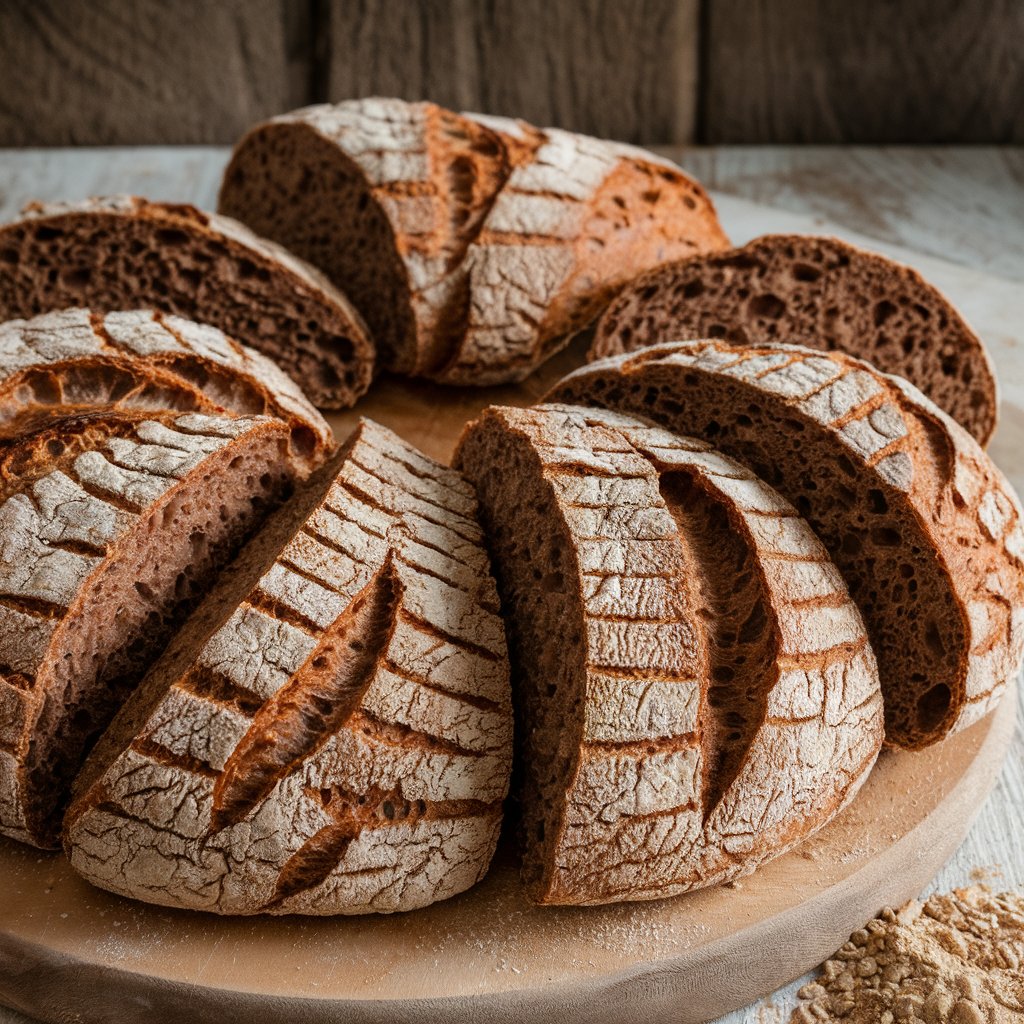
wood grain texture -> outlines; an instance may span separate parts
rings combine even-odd
[[[704,76],[701,97],[701,141],[713,143],[868,142],[872,143],[1017,142],[1024,140],[1024,111],[1019,98],[1024,85],[1024,66],[1018,56],[1024,37],[1024,6],[1012,0],[996,0],[983,4],[946,0],[854,4],[833,0],[706,0],[706,34],[702,38]]]
[[[692,139],[696,99],[698,0],[638,0],[629,4],[608,0],[554,3],[549,0],[452,0],[329,0],[326,98],[332,101],[370,95],[393,95],[412,100],[427,97],[446,107],[520,117],[542,126],[553,126],[626,141],[652,143],[684,142]]]
[[[867,147],[686,149],[682,163],[712,187],[723,223],[737,245],[769,231],[827,232],[913,264],[931,281],[946,291],[992,348],[1003,391],[1003,423],[991,450],[1019,490],[1024,488],[1024,469],[1020,459],[1024,414],[1016,412],[1024,392],[1019,281],[1024,280],[1024,220],[1018,215],[1024,171],[1024,150],[966,148],[879,149]],[[0,152],[0,214],[9,218],[30,198],[60,199],[113,191],[141,192],[156,198],[186,200],[211,208],[228,151],[214,148]],[[1017,730],[1000,779],[962,846],[926,890],[941,892],[971,882],[977,871],[989,871],[991,887],[1024,887],[1024,852],[1018,840],[1020,816],[1024,810],[1024,731]],[[407,418],[399,432],[436,456],[446,457],[452,443],[432,417],[440,390],[434,386],[410,384],[369,400],[359,412],[382,419],[385,408],[404,410]],[[721,1024],[786,1024],[800,980],[764,1000],[722,1019]],[[442,392],[469,419],[483,404],[509,400],[508,388],[497,392]],[[130,920],[108,914],[110,925],[103,950],[114,956],[134,927]],[[22,1014],[0,1009],[1,1024],[25,1024]],[[1024,722],[1024,689],[1018,687],[1018,718]],[[622,934],[608,930],[598,940],[615,944]],[[862,196],[878,193],[879,203],[863,203]],[[509,973],[515,962],[496,964]],[[543,393],[545,381],[539,381],[536,397]],[[750,201],[776,203],[774,209]],[[167,922],[172,934],[177,919]]]
[[[233,142],[252,122],[306,101],[310,76],[307,5],[286,0],[230,0],[214,4],[191,0],[168,4],[155,0],[11,0],[0,6],[0,141],[8,146],[177,142]]]

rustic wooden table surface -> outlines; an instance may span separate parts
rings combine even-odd
[[[1015,300],[1018,335],[1024,339],[1024,148],[727,147],[693,148],[669,153],[717,194],[751,201],[780,210],[778,229],[789,230],[801,223],[862,236],[905,255],[919,253],[968,267],[997,279]],[[0,151],[0,219],[9,219],[30,199],[74,199],[94,194],[129,192],[212,207],[227,151],[217,147]],[[1024,846],[1017,837],[1024,822],[1024,736],[1019,727],[1003,774],[962,847],[931,886],[941,891],[981,879],[996,887],[1024,887]],[[723,1018],[718,1024],[783,1024],[792,1009],[799,981],[757,1004]],[[25,1018],[0,1008],[0,1024],[25,1024]],[[726,230],[733,230],[725,213],[739,208],[722,199]],[[1024,721],[1024,687],[1018,689],[1022,709],[1017,721]]]

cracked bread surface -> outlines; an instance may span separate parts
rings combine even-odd
[[[0,452],[0,832],[42,847],[57,846],[61,813],[83,756],[216,573],[290,487],[295,474],[288,453],[288,428],[280,421],[264,417],[231,419],[206,415],[123,411],[65,419]]]
[[[385,429],[364,419],[338,456],[244,550],[104,735],[82,773],[63,833],[71,864],[93,884],[153,903],[230,914],[349,914],[409,910],[454,895],[481,879],[497,842],[511,761],[511,709],[505,636],[471,486],[459,474],[428,459]]]
[[[387,368],[412,375],[427,372],[443,362],[466,307],[466,276],[462,263],[465,250],[508,171],[508,157],[497,135],[478,121],[429,103],[367,97],[342,103],[313,105],[278,117],[253,129],[238,143],[225,173],[218,203],[219,209],[283,244],[323,270],[352,299],[370,325]]]
[[[983,344],[948,300],[913,269],[831,237],[768,235],[735,249],[675,262],[641,275],[618,294],[596,322],[589,358],[595,359],[672,341],[719,337],[732,344],[796,343],[826,350],[841,350],[869,361],[883,371],[905,377],[966,428],[984,447],[995,429],[998,408],[997,379]]]
[[[31,204],[17,221],[0,228],[0,259],[6,270],[0,278],[0,319],[28,318],[65,307],[86,307],[102,313],[146,307],[211,325],[269,357],[298,382],[316,405],[331,409],[349,407],[369,388],[374,368],[374,348],[364,323],[345,297],[321,273],[276,244],[259,237],[239,222],[182,204],[155,203],[134,196],[113,196],[63,204]]]
[[[916,750],[977,721],[997,704],[1009,679],[1019,671],[1024,650],[1024,540],[1019,502],[1010,485],[972,437],[909,383],[846,354],[785,345],[736,347],[720,339],[658,346],[596,362],[567,376],[548,398],[601,406],[648,417],[665,427],[707,440],[769,482],[805,516],[842,572],[865,621],[878,662],[886,708],[886,740]]]
[[[504,118],[450,112],[433,104],[372,98],[298,109],[251,130],[236,147],[223,182],[218,207],[313,262],[351,296],[381,341],[387,365],[398,372],[423,375],[447,384],[480,386],[521,380],[566,343],[571,332],[586,322],[630,275],[664,261],[728,245],[705,191],[673,164],[636,148]]]
[[[876,667],[860,618],[825,551],[794,510],[752,474],[704,444],[607,411],[548,405],[525,410],[492,407],[465,431],[454,462],[476,484],[506,615],[514,671],[523,878],[537,903],[584,904],[659,898],[744,875],[827,822],[854,796],[880,750],[882,715]]]
[[[306,476],[334,449],[333,433],[296,383],[267,358],[228,337],[215,327],[148,310],[119,311],[105,314],[83,309],[67,309],[0,324],[0,445],[10,444],[26,433],[64,417],[97,411],[142,409],[277,416],[290,425],[292,458]]]

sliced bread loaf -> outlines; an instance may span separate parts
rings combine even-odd
[[[273,415],[285,420],[291,429],[293,461],[308,475],[335,447],[331,429],[294,382],[267,358],[232,340],[214,327],[147,310],[96,313],[82,309],[69,309],[0,324],[0,445],[16,440],[24,433],[65,416],[109,409],[145,409],[205,412],[229,411],[244,415]]]
[[[907,378],[985,445],[995,429],[998,402],[995,375],[983,344],[945,297],[910,268],[831,237],[768,235],[735,249],[676,262],[642,275],[625,287],[597,321],[589,357],[601,358],[656,344],[696,338],[721,338],[731,344],[795,343],[826,350],[842,350],[870,361],[880,369]]]
[[[458,893],[483,876],[495,847],[511,762],[511,708],[504,632],[471,487],[460,475],[429,460],[385,429],[364,420],[341,453],[247,548],[179,635],[101,740],[82,774],[65,824],[64,843],[76,870],[98,886],[151,902],[227,914],[345,914],[409,910]]]
[[[0,320],[23,318],[68,307],[85,307],[102,312],[149,307],[214,326],[269,356],[298,381],[318,406],[335,409],[350,406],[370,385],[374,363],[373,347],[361,318],[342,295],[317,270],[233,220],[185,206],[149,202],[136,197],[119,196],[66,204],[31,204],[19,220],[0,228]]]
[[[745,875],[827,822],[852,798],[876,758],[882,739],[881,700],[874,658],[841,577],[796,511],[752,474],[705,445],[608,412],[559,406],[522,409],[492,408],[465,430],[455,461],[476,485],[494,556],[516,674],[517,735],[525,883],[539,903],[586,904],[666,896]]]
[[[646,416],[671,429],[707,440],[775,486],[810,522],[844,575],[864,617],[879,664],[886,707],[886,736],[889,743],[918,749],[972,723],[991,709],[1020,667],[1024,644],[1024,536],[1019,503],[1009,484],[969,434],[908,383],[845,354],[818,352],[795,346],[738,347],[716,340],[660,346],[594,363],[568,376],[552,391],[552,400],[592,404]]]
[[[85,751],[156,657],[189,606],[209,587],[211,575],[233,555],[245,537],[287,492],[295,471],[288,455],[288,426],[275,418],[231,418],[125,411],[62,420],[0,453],[0,832],[40,846],[55,846],[68,787]]]
[[[220,189],[219,209],[309,260],[349,295],[369,324],[386,366],[402,373],[420,373],[441,364],[467,305],[462,262],[466,249],[508,171],[508,159],[498,135],[478,122],[430,103],[410,103],[396,99],[371,98],[302,108],[254,128],[237,144]]]
[[[430,104],[387,99],[367,99],[301,109],[254,128],[237,145],[220,190],[219,208],[317,265],[351,297],[371,326],[390,368],[455,384],[483,385],[520,380],[565,343],[569,332],[593,315],[627,277],[666,260],[727,246],[706,193],[676,167],[644,151],[552,129],[541,131],[518,120],[454,113]]]

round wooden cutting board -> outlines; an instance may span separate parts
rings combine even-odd
[[[419,1024],[657,1021],[704,1022],[769,992],[819,963],[885,904],[898,904],[919,893],[958,846],[998,775],[1014,727],[1016,695],[1011,691],[994,714],[958,736],[918,754],[887,750],[851,807],[816,836],[739,883],[668,900],[594,908],[535,908],[524,899],[511,846],[504,841],[491,871],[479,886],[455,899],[404,915],[347,918],[224,918],[145,906],[93,889],[75,876],[63,858],[0,840],[0,1001],[43,1021],[252,1024],[404,1022]],[[581,357],[578,344],[520,388],[456,391],[384,380],[355,412],[333,418],[340,438],[361,415],[378,419],[435,457],[447,459],[464,422],[489,403],[531,403]]]

